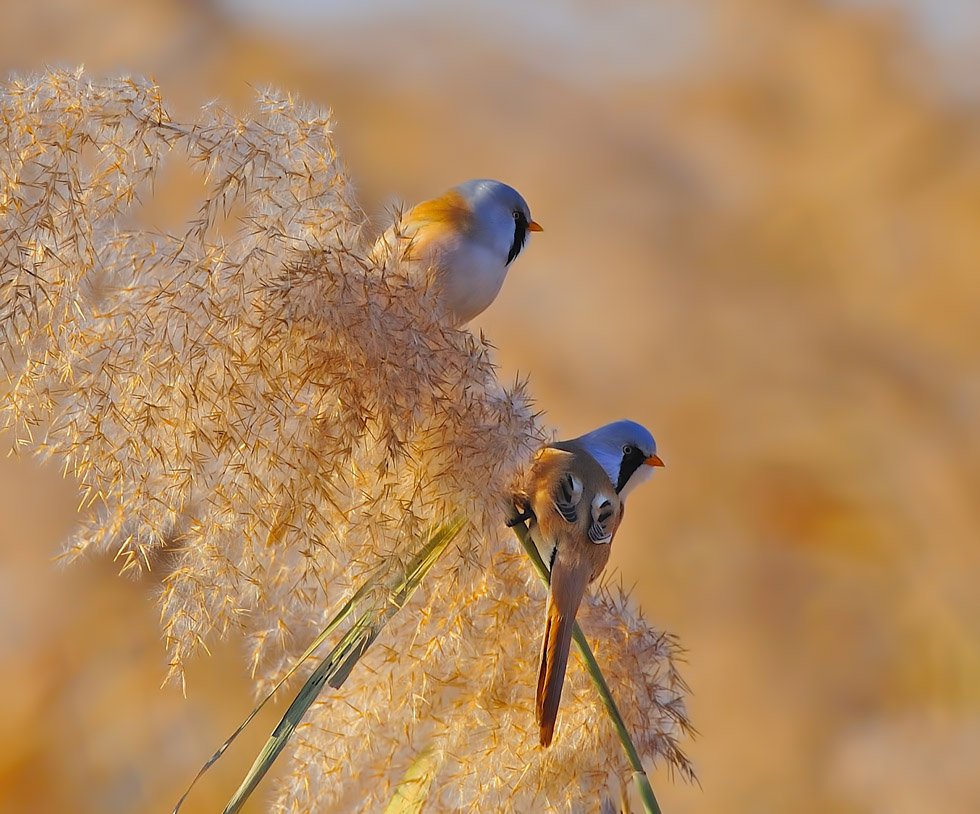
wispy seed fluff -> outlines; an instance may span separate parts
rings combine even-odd
[[[158,569],[165,575],[160,604],[173,678],[201,644],[228,633],[247,637],[258,690],[289,667],[353,589],[372,575],[395,568],[419,549],[426,527],[463,511],[470,522],[409,605],[397,615],[340,691],[326,691],[292,741],[276,811],[379,811],[421,750],[429,749],[432,783],[425,811],[591,811],[628,773],[618,743],[580,667],[570,666],[555,747],[538,748],[532,703],[545,591],[503,525],[513,483],[544,436],[523,385],[501,386],[483,340],[447,325],[425,278],[369,264],[360,234],[362,217],[336,158],[327,115],[272,93],[261,95],[255,115],[244,120],[211,106],[196,124],[174,124],[154,86],[133,78],[94,82],[78,73],[55,72],[6,85],[0,100],[0,364],[6,375],[0,414],[16,445],[54,458],[81,481],[91,512],[69,551],[108,550],[127,569]],[[580,617],[644,759],[692,774],[678,743],[688,730],[674,642],[649,628],[618,591],[592,594]],[[152,234],[137,228],[141,203],[168,162],[187,161],[202,172],[207,188],[197,216],[180,235]]]

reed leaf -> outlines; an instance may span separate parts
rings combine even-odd
[[[451,521],[435,529],[423,546],[405,569],[389,583],[389,590],[383,600],[364,611],[338,643],[320,663],[300,690],[260,752],[246,776],[225,807],[223,814],[237,813],[282,751],[291,736],[325,685],[337,689],[341,687],[353,668],[387,623],[411,598],[428,572],[465,524],[465,519],[458,516]],[[350,615],[359,603],[353,600],[375,594],[367,583],[341,609],[344,616]],[[327,627],[334,630],[342,617],[338,614]],[[327,635],[326,631],[317,638],[319,642]]]

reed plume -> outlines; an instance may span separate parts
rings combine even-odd
[[[52,458],[80,482],[88,512],[67,553],[110,552],[125,571],[154,569],[163,583],[159,603],[172,680],[183,681],[183,663],[217,636],[243,636],[258,692],[284,673],[347,596],[367,579],[403,568],[432,524],[463,514],[469,522],[414,598],[393,619],[341,690],[324,692],[293,740],[274,810],[377,811],[423,753],[429,785],[425,810],[589,810],[629,774],[611,725],[603,718],[581,668],[570,666],[556,747],[540,751],[534,726],[533,686],[545,592],[505,527],[513,484],[546,434],[533,409],[525,382],[499,383],[485,339],[448,325],[426,277],[369,263],[361,237],[363,219],[333,146],[329,116],[276,93],[262,93],[253,116],[242,118],[213,105],[193,124],[174,123],[156,87],[136,78],[91,81],[78,70],[10,81],[0,95],[0,362],[6,377],[0,420],[16,446]],[[619,590],[601,589],[588,599],[579,616],[645,761],[663,761],[693,777],[679,742],[689,729],[674,640],[651,629]],[[157,234],[140,227],[141,205],[170,161],[198,167],[207,187],[197,215],[178,235]]]

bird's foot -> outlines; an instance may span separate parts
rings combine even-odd
[[[512,528],[518,525],[534,519],[534,513],[528,508],[521,513],[513,517],[506,521],[506,525],[511,528]]]

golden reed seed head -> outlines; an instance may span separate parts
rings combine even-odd
[[[0,94],[0,364],[8,379],[0,403],[0,421],[17,445],[54,458],[82,484],[91,515],[69,548],[74,555],[92,548],[113,553],[123,570],[155,568],[165,573],[160,606],[173,677],[181,679],[184,660],[210,639],[231,632],[247,637],[258,685],[274,681],[303,650],[355,585],[410,558],[428,525],[463,511],[471,522],[415,598],[392,622],[340,692],[324,693],[290,747],[291,767],[280,785],[278,811],[378,810],[422,748],[431,748],[434,775],[426,810],[590,810],[627,771],[618,743],[579,667],[569,669],[559,737],[551,751],[538,749],[532,703],[544,592],[503,526],[513,481],[543,438],[524,383],[500,385],[484,341],[446,324],[426,280],[370,263],[360,240],[362,217],[336,158],[328,116],[274,93],[261,94],[255,114],[246,120],[212,105],[195,124],[174,124],[155,86],[136,79],[90,81],[79,70],[11,81]],[[689,728],[673,642],[641,621],[620,593],[602,590],[587,601],[582,620],[643,756],[693,773],[678,744]],[[152,194],[155,179],[173,161],[187,161],[202,172],[207,188],[196,217],[180,235],[153,234],[137,227],[141,198]],[[246,226],[229,236],[229,217]]]

